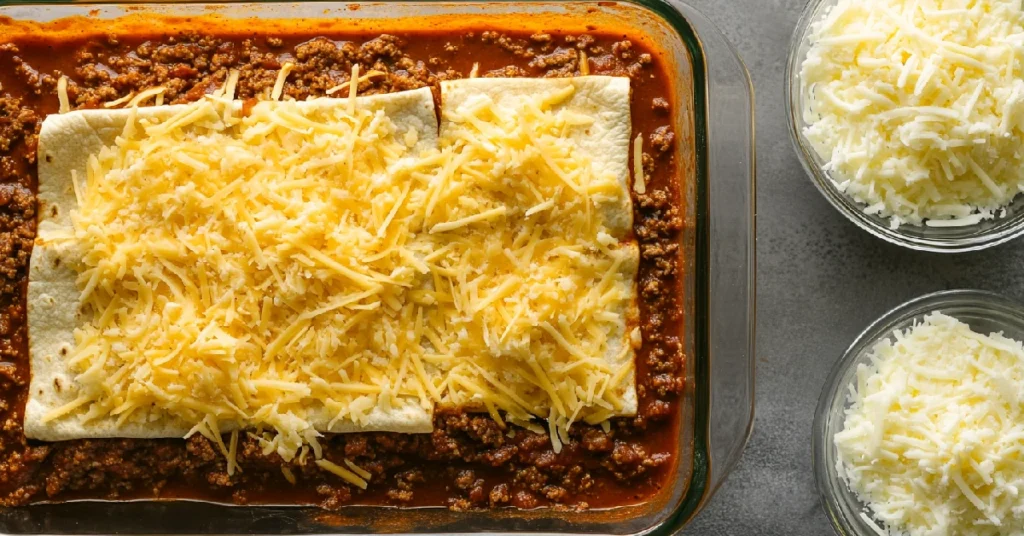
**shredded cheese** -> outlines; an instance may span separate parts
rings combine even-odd
[[[610,236],[601,207],[630,195],[612,172],[595,168],[573,139],[593,121],[560,106],[572,96],[573,87],[523,96],[515,106],[498,106],[486,96],[444,113],[451,125],[435,150],[411,155],[417,133],[395,136],[396,124],[383,112],[356,107],[357,84],[350,84],[347,105],[303,110],[293,102],[261,102],[244,118],[233,98],[239,75],[230,73],[223,89],[158,122],[133,117],[116,143],[92,156],[72,223],[84,256],[78,279],[86,320],[75,332],[76,346],[70,356],[82,397],[47,418],[83,411],[87,420],[109,415],[142,423],[162,414],[196,424],[192,431],[210,438],[230,460],[229,473],[236,470],[237,431],[226,444],[219,430],[256,428],[274,432],[258,436],[263,451],[303,462],[311,448],[319,466],[362,488],[370,474],[345,459],[346,469],[323,459],[312,415],[325,410],[337,422],[365,423],[373,413],[443,405],[490,412],[503,427],[505,422],[544,432],[534,419],[548,419],[548,432],[557,451],[575,422],[599,423],[624,412],[633,381],[630,335],[624,331],[634,294],[632,272],[622,269],[636,246]],[[290,67],[284,65],[270,97],[278,100]]]
[[[1011,534],[1024,523],[1024,500],[1019,491],[1024,485],[1024,421],[1021,404],[1024,398],[1024,345],[1000,334],[982,335],[957,319],[935,312],[918,324],[871,348],[870,360],[858,367],[856,380],[849,386],[851,405],[846,411],[843,430],[835,435],[839,473],[869,509],[871,516],[889,530],[878,532],[918,536],[938,534],[976,535]]]
[[[115,100],[104,103],[103,106],[105,108],[115,108],[130,101],[133,97],[135,93],[130,93],[122,97]]]
[[[375,70],[371,70],[355,79],[357,85],[376,77],[388,75],[384,72]],[[336,86],[326,90],[326,95],[332,95],[338,92],[343,91],[349,88],[352,82],[352,78]]]
[[[628,308],[633,281],[618,270],[628,246],[608,237],[599,203],[630,195],[613,174],[590,165],[589,158],[564,134],[578,118],[560,105],[573,95],[573,86],[522,97],[500,106],[484,94],[443,110],[442,149],[458,148],[454,166],[450,165],[426,193],[424,225],[448,251],[440,263],[429,262],[438,315],[427,317],[434,352],[451,355],[444,404],[503,413],[517,425],[537,417],[549,419],[549,434],[557,452],[573,421],[601,421],[623,408],[623,386],[632,384],[632,359],[617,369],[608,363],[629,349],[625,335],[617,336]]]
[[[901,224],[946,226],[971,225],[996,216],[1024,189],[1024,155],[1020,141],[1024,134],[1024,54],[1024,8],[1017,0],[839,0],[822,19],[810,25],[808,52],[799,73],[803,100],[804,134],[825,164],[838,188],[866,207],[865,212],[889,219],[893,228]]]
[[[290,484],[294,485],[298,482],[294,473],[289,467],[282,465],[281,470],[283,476]]]
[[[57,83],[57,89],[59,105],[59,113],[63,114],[70,111],[70,103],[67,91],[68,79],[66,76],[61,76]]]
[[[632,157],[633,161],[634,189],[638,194],[642,194],[646,193],[646,178],[643,170],[642,159],[643,155],[642,148],[642,134],[638,133],[633,143],[633,153]]]
[[[347,467],[360,477],[366,480],[370,480],[373,475],[346,458],[343,460]]]
[[[294,64],[291,62],[285,62],[279,71],[270,96],[271,100],[280,100],[283,93],[285,83],[288,76],[294,68]]]
[[[431,407],[438,380],[434,366],[423,365],[416,374],[404,373],[423,351],[419,341],[405,335],[415,307],[401,307],[403,290],[415,284],[416,273],[397,264],[405,230],[392,222],[391,231],[378,238],[373,234],[382,216],[378,208],[395,202],[407,175],[420,168],[406,160],[407,146],[392,135],[395,127],[382,111],[358,110],[350,116],[342,106],[310,111],[285,103],[258,103],[246,119],[225,110],[238,104],[210,96],[162,122],[139,121],[128,126],[117,144],[93,156],[79,209],[72,216],[76,238],[86,251],[79,279],[89,320],[76,331],[76,348],[71,355],[90,416],[117,414],[129,419],[147,419],[151,408],[189,422],[230,423],[277,430],[272,448],[288,460],[315,435],[310,411],[326,411],[340,421],[366,422],[376,408]],[[399,209],[396,220],[413,217]]]
[[[234,99],[236,89],[240,76],[240,72],[236,70],[231,70],[226,81],[224,88],[224,97],[229,100]]]
[[[161,97],[166,92],[166,88],[162,87],[156,87],[148,89],[142,91],[128,101],[127,107],[130,108],[135,107],[140,105],[148,99],[152,97]]]
[[[357,83],[350,84],[348,89],[349,93],[349,114],[355,114],[356,100],[358,92],[358,83],[360,67],[360,63],[355,63],[352,68],[352,71],[350,79],[356,81]]]
[[[368,486],[367,480],[352,471],[338,465],[325,459],[318,459],[315,462],[319,467],[339,477],[348,483],[365,490]]]

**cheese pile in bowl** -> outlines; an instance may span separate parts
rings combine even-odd
[[[1005,215],[1005,209],[1024,188],[1024,151],[1019,141],[1024,133],[1024,8],[1018,0],[840,0],[808,29],[806,54],[799,71],[804,137],[824,163],[824,168],[838,189],[863,206],[865,212],[889,219],[892,229],[904,224],[940,227],[965,226]]]
[[[857,369],[855,378],[848,388],[850,404],[843,417],[842,429],[832,437],[837,452],[836,471],[876,520],[889,530],[875,527],[878,534],[935,535],[981,535],[1020,534],[1024,527],[1024,376],[1024,344],[995,332],[985,336],[958,319],[936,312],[925,316],[921,322],[874,345]]]

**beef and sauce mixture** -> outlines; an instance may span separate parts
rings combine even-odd
[[[191,34],[111,35],[101,38],[56,39],[36,38],[0,44],[0,506],[84,498],[122,499],[187,497],[234,503],[305,503],[332,509],[348,504],[448,507],[457,510],[503,507],[601,508],[641,503],[664,487],[677,462],[678,402],[683,387],[681,227],[678,140],[673,129],[673,90],[666,60],[657,52],[622,34],[511,33],[483,30],[456,35],[450,33],[285,35],[230,37]],[[311,463],[312,456],[285,462],[275,454],[265,455],[255,439],[241,435],[237,458],[241,471],[228,476],[226,460],[213,443],[197,434],[189,439],[102,439],[48,443],[26,440],[22,430],[22,415],[30,373],[27,354],[26,281],[36,225],[36,143],[41,121],[58,108],[57,81],[66,75],[72,109],[94,108],[149,87],[164,86],[166,104],[194,101],[222,86],[230,70],[239,70],[238,98],[251,99],[270,91],[284,62],[295,63],[283,93],[298,100],[319,96],[349,78],[353,66],[388,73],[359,84],[360,95],[433,87],[437,97],[439,81],[469,76],[476,62],[479,76],[522,77],[561,77],[581,75],[581,58],[588,58],[589,72],[632,78],[632,129],[644,135],[643,167],[648,191],[634,198],[634,231],[642,252],[638,283],[644,345],[637,355],[638,416],[613,420],[609,429],[577,423],[571,429],[572,440],[556,455],[547,436],[511,426],[506,430],[485,414],[439,411],[431,434],[363,433],[333,435],[322,440],[325,459],[348,459],[372,474],[368,490],[358,489]]]

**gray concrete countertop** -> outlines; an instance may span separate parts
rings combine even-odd
[[[1024,239],[977,253],[946,255],[911,252],[876,239],[850,223],[824,200],[803,172],[790,143],[784,105],[784,70],[790,36],[805,0],[688,0],[716,23],[736,47],[750,71],[756,91],[758,203],[757,409],[753,435],[738,467],[684,534],[705,536],[829,536],[833,533],[820,506],[811,470],[811,425],[819,391],[833,364],[861,330],[888,309],[924,293],[951,288],[979,288],[1024,299]]]

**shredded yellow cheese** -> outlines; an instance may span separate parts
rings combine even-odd
[[[350,84],[348,89],[349,93],[349,114],[355,114],[356,100],[358,92],[358,84],[360,67],[360,63],[355,63],[352,68],[352,71],[350,79],[356,81],[356,83]]]
[[[319,459],[314,462],[321,468],[336,475],[348,483],[365,490],[368,486],[367,480],[354,472],[347,469],[325,459]]]
[[[402,159],[409,149],[392,135],[395,127],[382,111],[358,110],[351,116],[341,107],[306,110],[287,104],[258,103],[247,118],[225,112],[234,104],[210,96],[161,123],[131,122],[117,144],[92,157],[79,209],[72,214],[76,238],[87,252],[79,278],[83,305],[92,315],[75,333],[77,346],[70,357],[88,405],[87,417],[110,415],[143,420],[152,408],[188,422],[207,423],[200,433],[219,422],[277,430],[270,446],[288,460],[317,434],[310,412],[327,412],[335,421],[367,422],[374,410],[389,411],[411,405],[429,408],[440,383],[434,365],[421,363],[422,346],[406,332],[416,312],[412,304],[403,308],[405,290],[416,283],[417,272],[398,264],[408,232],[396,223],[408,219],[408,208],[398,207],[388,233],[374,234],[418,165]]]
[[[156,87],[144,90],[128,101],[127,107],[130,108],[138,106],[151,97],[156,97],[161,98],[167,89],[163,87]]]
[[[70,101],[67,92],[68,78],[65,76],[61,76],[57,83],[57,89],[59,104],[59,113],[63,114],[70,111]]]
[[[124,422],[167,415],[196,424],[192,431],[214,440],[236,471],[237,430],[226,445],[220,431],[259,428],[272,432],[256,436],[264,452],[303,462],[311,448],[319,466],[364,489],[370,474],[346,459],[347,469],[322,459],[315,414],[328,413],[327,429],[339,422],[366,423],[372,414],[441,405],[488,411],[503,427],[506,422],[544,433],[534,419],[546,419],[553,445],[559,449],[574,422],[598,423],[628,411],[634,368],[627,325],[635,290],[629,264],[636,247],[610,235],[602,206],[630,194],[613,173],[597,168],[568,133],[584,131],[594,120],[560,106],[573,96],[573,86],[522,97],[515,106],[498,106],[486,96],[444,113],[449,125],[436,150],[411,155],[418,133],[399,135],[387,114],[356,106],[357,84],[350,84],[347,105],[306,109],[293,102],[261,102],[244,118],[233,98],[239,76],[232,72],[222,89],[160,122],[132,118],[115,145],[91,156],[84,186],[75,185],[80,207],[71,214],[76,238],[85,253],[78,279],[86,320],[75,333],[76,346],[70,357],[81,396],[49,419],[83,411],[87,420],[112,415]],[[270,97],[278,99],[291,67],[284,65]]]
[[[290,62],[286,62],[280,69],[271,93],[271,100],[279,100],[283,93],[284,85],[288,76],[294,68],[294,64]]]
[[[623,410],[623,385],[632,385],[632,359],[619,360],[620,353],[631,350],[620,331],[630,304],[633,281],[620,270],[629,248],[610,237],[598,203],[629,194],[612,173],[592,167],[588,156],[564,134],[576,122],[582,131],[589,123],[559,105],[573,96],[573,86],[521,97],[512,104],[499,106],[485,95],[443,112],[449,127],[442,129],[441,148],[459,150],[439,181],[427,190],[423,224],[448,252],[439,263],[429,262],[436,313],[426,317],[434,352],[449,358],[444,404],[505,413],[515,422],[526,422],[536,417],[549,419],[551,435],[556,451],[573,421],[600,421]]]
[[[355,79],[357,85],[374,78],[388,75],[384,72],[375,70],[371,70]],[[349,88],[353,79],[350,79],[325,91],[327,95],[332,95],[338,92],[343,91]]]
[[[115,100],[104,103],[103,106],[105,108],[115,108],[130,101],[133,97],[134,93],[130,92],[130,93],[122,97]]]
[[[295,476],[293,471],[289,467],[281,465],[281,471],[284,477],[290,484],[295,485],[297,482],[296,476]]]
[[[366,480],[370,480],[373,475],[369,472],[353,463],[353,462],[346,458],[343,460],[346,466],[350,469],[356,474],[362,478]]]
[[[646,180],[643,169],[642,160],[643,155],[642,150],[642,134],[638,133],[633,143],[633,163],[634,185],[634,189],[638,194],[642,194],[646,193]]]

